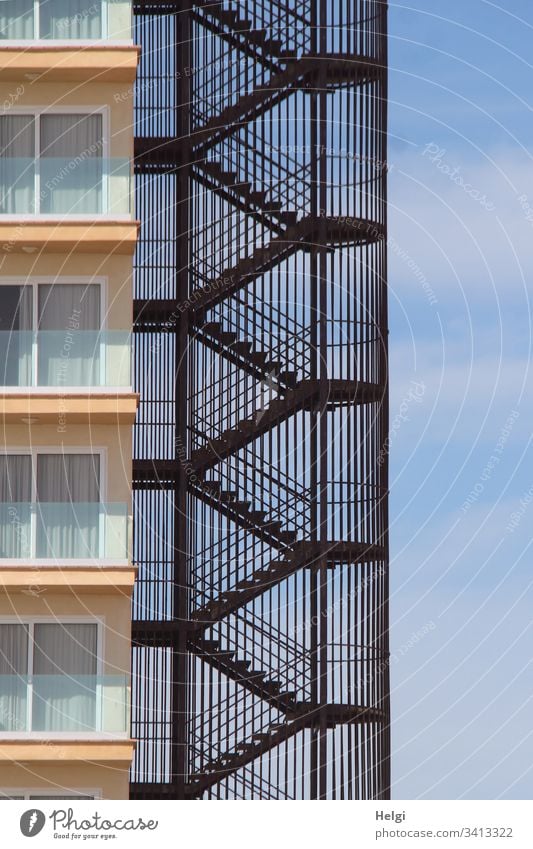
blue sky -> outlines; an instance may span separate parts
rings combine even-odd
[[[391,485],[393,769],[395,798],[531,798],[533,753],[532,716],[532,652],[533,404],[531,303],[533,284],[533,3],[519,0],[499,4],[482,0],[413,0],[407,3],[390,2],[390,44],[389,187],[391,370]]]

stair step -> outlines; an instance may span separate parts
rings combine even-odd
[[[254,41],[260,43],[264,44],[268,39],[268,35],[266,31],[261,29],[259,29],[254,31]]]
[[[252,579],[254,578],[250,578],[248,579],[239,581],[237,585],[237,588],[243,590],[251,588],[255,586],[256,586],[256,582]]]
[[[239,760],[241,756],[235,752],[229,752],[220,756],[220,759],[225,766],[232,763],[235,761]]]
[[[267,39],[262,46],[275,56],[278,52],[282,46],[282,42],[275,40],[271,39]]]
[[[209,322],[203,325],[203,330],[211,335],[216,335],[221,331],[222,327],[219,322]]]
[[[253,734],[252,735],[252,739],[256,740],[261,743],[266,742],[270,739],[270,734],[266,733],[255,733]]]
[[[239,659],[234,662],[234,668],[239,671],[246,672],[248,672],[249,668],[251,664],[251,662],[252,661]]]
[[[210,649],[198,644],[199,648],[207,653],[217,657],[223,658],[225,660],[230,660],[234,657],[235,653],[234,651],[227,649]]]
[[[249,196],[249,200],[254,204],[262,208],[266,205],[267,201],[266,201],[264,192],[256,191],[252,191]]]

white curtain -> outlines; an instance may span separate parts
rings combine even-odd
[[[32,324],[32,310],[33,302],[31,286],[0,286],[0,385],[7,386],[32,386],[32,345],[33,341]]]
[[[0,558],[14,558],[18,559],[31,557],[31,503],[32,475],[32,463],[30,455],[12,455],[0,454]]]
[[[96,730],[97,629],[96,624],[35,624],[34,632],[32,731],[66,731],[90,732]]]
[[[8,39],[17,40],[34,38],[34,4],[33,0],[0,0],[0,39]]]
[[[58,559],[69,558],[99,558],[100,533],[99,454],[67,454],[55,455],[41,454],[37,460],[37,557]]]
[[[89,214],[102,212],[103,191],[102,126],[102,115],[64,114],[47,114],[40,117],[40,212],[51,214]]]
[[[102,0],[93,0],[89,3],[85,0],[44,0],[40,6],[40,37],[54,39],[98,39],[102,37]]]
[[[101,365],[100,348],[102,340],[99,332],[100,324],[100,286],[95,284],[86,285],[60,284],[39,286],[38,309],[39,313],[38,338],[38,384],[44,386],[98,386],[102,383],[100,371]]]
[[[34,117],[27,115],[2,115],[0,119],[0,214],[29,214],[35,212],[35,148]]]
[[[0,624],[0,731],[26,731],[27,689],[28,634],[27,626],[18,624]]]

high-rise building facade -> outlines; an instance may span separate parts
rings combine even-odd
[[[0,469],[0,796],[12,798],[129,798],[128,778],[134,746],[130,732],[131,599],[135,576],[131,558],[131,483],[132,427],[138,403],[131,377],[132,271],[137,232],[132,200],[133,90],[139,53],[132,40],[132,12],[130,0],[9,0],[0,4],[0,415],[1,426]]]
[[[387,340],[386,224],[387,3],[383,0],[210,0],[188,3],[164,0],[135,0],[136,38],[142,49],[136,101],[136,195],[141,227],[135,271],[135,380],[142,399],[134,439],[135,560],[139,567],[133,607],[133,736],[138,740],[130,790],[133,798],[266,799],[382,799],[389,795]]]

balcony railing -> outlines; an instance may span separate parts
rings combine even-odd
[[[56,388],[77,387],[131,387],[131,334],[127,331],[111,331],[66,329],[59,331],[0,331],[0,387],[52,387]]]
[[[132,37],[132,7],[131,0],[0,0],[0,40],[21,41],[41,39],[60,41],[76,41],[109,40],[130,41]]]
[[[104,676],[60,674],[46,675],[13,675],[0,675],[0,737],[6,733],[12,736],[32,732],[88,734],[98,732],[116,734],[128,733],[130,720],[130,690],[128,678],[123,675]]]
[[[105,158],[87,155],[91,152],[82,152],[78,155],[65,157],[18,158],[6,156],[0,157],[0,215],[46,215],[50,216],[79,215],[83,216],[102,215],[130,216],[132,212],[132,182],[131,161],[126,158]]]
[[[48,560],[52,561],[79,560],[127,560],[130,552],[130,520],[127,505],[122,503],[82,502],[16,502],[7,503],[0,503],[0,560]]]

